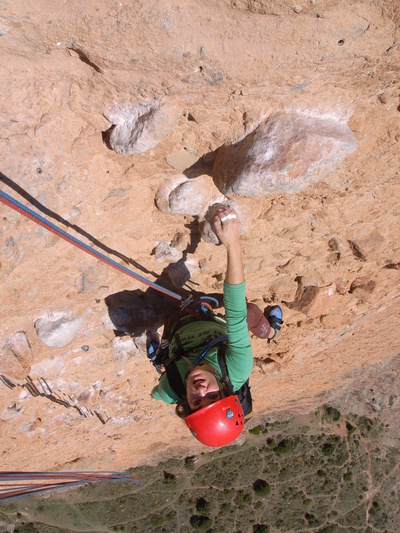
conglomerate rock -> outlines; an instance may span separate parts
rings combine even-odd
[[[302,191],[309,185],[314,184],[336,169],[345,158],[357,148],[357,140],[346,124],[333,120],[298,114],[279,113],[269,118],[238,143],[224,146],[218,150],[213,170],[213,175],[217,186],[226,195],[236,194],[247,197],[262,196],[282,192],[288,193]]]
[[[73,340],[80,330],[91,312],[90,307],[81,315],[76,317],[67,312],[57,311],[47,315],[40,317],[36,320],[34,325],[39,339],[47,346],[53,348],[57,348],[66,346]]]
[[[176,125],[181,115],[181,110],[175,101],[163,102],[152,101],[140,103],[128,104],[119,106],[108,115],[108,120],[114,124],[110,132],[108,141],[111,147],[117,154],[127,156],[144,152],[156,146]]]
[[[156,196],[156,205],[162,212],[170,214],[199,215],[210,205],[216,202],[220,202],[224,200],[224,196],[218,191],[210,177],[205,175],[190,179],[186,178],[183,174],[161,186]]]

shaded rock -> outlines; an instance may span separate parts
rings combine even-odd
[[[376,286],[376,282],[375,281],[370,279],[366,276],[362,276],[364,277],[357,278],[352,282],[350,287],[349,292],[352,293],[356,290],[359,289],[367,293],[372,293]]]
[[[23,378],[29,374],[33,360],[33,356],[31,347],[24,331],[19,331],[3,346],[0,356],[0,373],[16,378]]]
[[[353,232],[355,236],[348,240],[348,244],[352,253],[356,258],[364,261],[373,259],[375,260],[381,258],[382,248],[385,242],[385,239],[378,231],[374,230],[366,235],[364,231],[360,230],[357,232]]]
[[[162,212],[170,214],[179,214],[196,216],[201,214],[210,204],[223,201],[224,197],[215,186],[211,177],[204,175],[194,179],[189,179],[184,176],[177,177],[163,185],[156,194],[156,205]]]
[[[183,262],[183,261],[169,265],[166,270],[169,277],[174,286],[178,288],[182,287],[191,277],[198,267],[198,262],[191,260],[190,260]]]
[[[109,131],[108,142],[111,148],[119,155],[127,156],[144,152],[154,147],[175,127],[179,120],[182,113],[177,100],[170,100],[166,102],[152,101],[140,103],[120,105],[108,114],[107,118],[114,125]]]
[[[367,276],[361,276],[363,277],[356,278],[351,284],[349,289],[349,293],[357,297],[360,301],[364,301],[368,296],[368,295],[372,294],[376,286],[376,282]]]
[[[108,310],[108,318],[105,317],[103,323],[106,328],[124,332],[130,335],[134,334],[139,335],[145,331],[150,327],[157,327],[163,323],[166,315],[170,310],[171,303],[170,298],[166,298],[157,291],[151,290],[144,293],[139,290],[130,291],[126,290],[117,293],[108,295],[105,300]]]
[[[338,167],[345,158],[357,148],[357,140],[347,125],[336,120],[319,118],[298,114],[279,113],[271,117],[238,143],[224,146],[218,150],[213,170],[213,175],[217,186],[225,195],[236,194],[247,197],[258,196],[265,196],[272,193],[283,192],[287,193],[301,191],[311,184],[315,184]]]
[[[300,278],[296,296],[293,302],[284,302],[291,309],[302,312],[311,318],[316,318],[320,316],[325,315],[332,309],[336,302],[334,297],[335,295],[336,287],[334,283],[324,287],[311,286],[304,286]]]
[[[358,259],[362,261],[366,261],[366,257],[362,251],[359,245],[355,241],[349,240],[348,241],[349,246],[351,250],[351,251],[356,259]]]
[[[77,317],[72,316],[70,313],[57,311],[45,316],[40,317],[35,321],[34,326],[39,339],[48,347],[57,348],[66,346],[74,339],[85,322],[91,312],[89,307],[83,314]]]
[[[177,249],[178,248],[173,247],[168,243],[163,241],[158,244],[154,250],[156,262],[160,262],[165,261],[171,263],[179,261],[182,257],[182,252]]]

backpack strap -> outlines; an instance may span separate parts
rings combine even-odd
[[[231,393],[237,395],[242,406],[245,418],[246,423],[253,415],[252,400],[250,388],[249,379],[236,391],[233,390],[233,387],[229,377],[226,362],[225,352],[227,347],[223,345],[218,349],[218,362],[220,366],[222,374],[222,379],[227,386]]]
[[[176,364],[176,359],[170,359],[165,366],[165,371],[167,375],[168,381],[170,385],[176,394],[182,399],[186,398],[186,388]]]
[[[227,347],[226,345],[221,345],[218,350],[218,363],[221,369],[222,376],[222,380],[228,388],[231,395],[232,393],[233,395],[233,387],[229,377],[226,363],[226,359],[225,354]]]

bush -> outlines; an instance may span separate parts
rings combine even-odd
[[[238,491],[234,500],[235,504],[239,505],[243,503],[247,505],[251,505],[252,503],[252,499],[251,494],[248,493],[242,490],[241,490],[239,491]]]
[[[163,519],[161,515],[153,515],[151,518],[151,523],[153,527],[158,527],[162,525],[163,521]]]
[[[350,482],[352,479],[352,473],[350,472],[346,472],[343,477],[343,480],[346,482]]]
[[[176,476],[173,474],[165,471],[163,472],[164,476],[164,483],[168,485],[175,485],[176,483]]]
[[[200,515],[193,515],[190,519],[190,523],[192,527],[201,531],[206,531],[211,527],[212,523],[211,519],[209,517]]]
[[[257,524],[253,525],[253,533],[269,533],[270,529],[270,528],[268,525],[264,524]]]
[[[325,411],[326,419],[334,421],[339,421],[340,419],[340,412],[336,409],[335,408],[326,406],[324,409]]]
[[[211,507],[210,503],[206,501],[203,497],[201,497],[197,499],[196,504],[196,510],[199,512],[205,513],[205,514],[209,513]]]
[[[267,481],[266,481],[262,479],[257,479],[253,484],[253,489],[257,496],[261,497],[265,497],[270,494],[271,490],[271,488]]]
[[[309,526],[314,527],[318,526],[321,523],[319,519],[312,514],[308,513],[306,513],[305,516],[305,518]]]

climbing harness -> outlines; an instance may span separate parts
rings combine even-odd
[[[10,207],[19,213],[25,216],[39,225],[44,228],[89,254],[106,263],[129,276],[154,289],[182,302],[182,306],[187,306],[193,297],[186,298],[155,283],[147,279],[115,261],[69,234],[19,202],[7,194],[0,190],[0,202]]]

